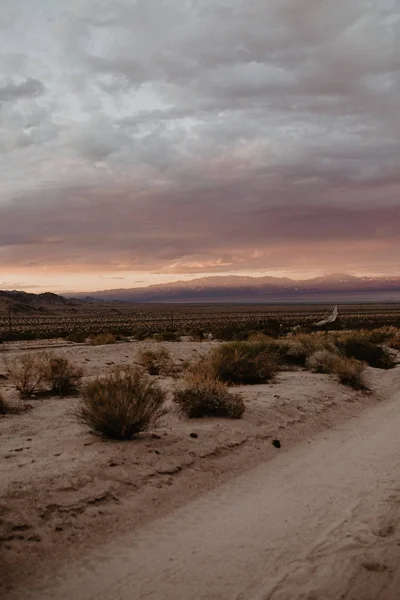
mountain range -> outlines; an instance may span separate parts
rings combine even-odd
[[[347,274],[329,274],[306,280],[296,280],[284,277],[215,276],[148,286],[139,288],[106,290],[88,294],[75,294],[73,298],[96,302],[100,301],[145,303],[227,303],[316,302],[377,302],[400,302],[400,277],[359,277]]]

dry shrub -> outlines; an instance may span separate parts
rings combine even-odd
[[[281,360],[284,364],[305,366],[308,358],[314,353],[325,349],[330,350],[334,350],[334,345],[330,338],[322,334],[305,334],[300,333],[291,335],[277,343]]]
[[[139,358],[140,363],[147,372],[151,375],[162,375],[167,376],[172,374],[174,367],[172,359],[170,354],[166,348],[162,348],[154,350],[144,350],[140,353]]]
[[[242,397],[238,394],[232,394],[227,388],[226,384],[209,376],[201,374],[190,374],[186,380],[184,387],[174,392],[174,400],[178,407],[180,413],[186,417],[191,418],[198,418],[206,416],[225,417],[236,419],[242,418],[245,408]]]
[[[83,343],[85,342],[87,338],[87,334],[85,332],[77,330],[73,330],[64,338],[68,341],[76,343]]]
[[[247,341],[252,342],[268,342],[272,343],[272,338],[261,332],[257,331],[251,331],[247,333]]]
[[[181,337],[180,333],[173,331],[165,331],[167,332],[155,333],[152,338],[156,341],[161,342],[179,342]]]
[[[19,357],[17,357],[11,365],[7,365],[10,375],[16,389],[20,392],[21,396],[26,397],[42,390],[43,386],[45,367],[47,363],[48,357],[47,353],[43,352],[37,353],[27,353]]]
[[[43,366],[44,370],[43,379],[49,387],[52,393],[58,395],[65,395],[76,392],[82,379],[83,373],[82,369],[70,363],[68,359],[64,357],[51,354],[47,354],[47,359]]]
[[[109,345],[114,344],[117,342],[117,336],[111,333],[99,333],[101,334],[94,335],[89,337],[89,344],[93,346],[105,345]]]
[[[366,362],[369,366],[382,369],[389,369],[394,368],[396,364],[389,351],[385,348],[377,344],[370,341],[361,334],[354,333],[352,334],[339,337],[337,343],[340,350],[346,357],[355,359],[361,361]]]
[[[342,384],[346,385],[358,390],[367,389],[366,385],[363,378],[364,365],[359,361],[340,356],[327,350],[320,350],[315,353],[308,359],[307,364],[308,368],[313,371],[318,373],[333,374],[338,376],[339,380]]]
[[[264,383],[270,381],[276,373],[278,369],[278,363],[276,353],[272,351],[270,345],[263,342],[227,342],[213,349],[208,356],[192,368],[192,371],[198,371],[220,381],[231,385],[252,384]]]
[[[159,419],[167,413],[166,402],[166,394],[157,384],[141,371],[127,368],[117,368],[102,378],[95,379],[84,387],[82,402],[76,413],[78,420],[88,426],[94,431],[110,438],[121,440],[128,440],[156,425]]]

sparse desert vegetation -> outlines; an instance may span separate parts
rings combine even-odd
[[[139,357],[139,361],[148,374],[153,375],[160,375],[169,376],[173,373],[174,365],[170,352],[166,348],[162,347],[163,348],[152,349],[147,349],[140,352]]]
[[[83,369],[74,365],[65,357],[49,353],[43,363],[43,380],[48,385],[50,392],[56,395],[66,395],[76,392],[79,386],[83,376]]]
[[[235,419],[241,418],[245,409],[244,401],[241,395],[232,393],[228,390],[227,385],[209,375],[200,373],[193,373],[188,375],[182,387],[174,392],[174,400],[180,413],[184,416],[189,418],[212,417],[227,417]]]
[[[89,344],[93,346],[107,345],[114,344],[117,342],[117,337],[116,335],[112,333],[107,332],[105,333],[100,333],[96,335],[91,335],[89,338]]]
[[[34,352],[24,354],[14,359],[11,363],[7,364],[11,380],[13,381],[16,389],[20,393],[22,397],[28,397],[42,390],[45,368],[47,360],[47,354],[44,352]]]
[[[83,369],[74,365],[66,358],[50,352],[42,351],[40,352],[32,352],[21,355],[7,365],[11,379],[16,389],[22,397],[28,397],[41,392],[46,391],[55,395],[66,395],[76,391],[79,385],[83,375]]]
[[[193,370],[198,370],[209,375],[209,376],[231,385],[256,384],[265,383],[271,380],[278,370],[278,366],[276,353],[272,350],[270,345],[263,342],[227,342],[214,348],[206,358],[202,360],[200,364],[194,365]]]
[[[165,392],[154,381],[137,369],[117,368],[105,376],[89,382],[83,390],[81,403],[76,412],[77,418],[91,429],[107,437],[119,440],[129,440],[152,427],[156,426],[160,418],[167,413]]]
[[[210,341],[199,335],[197,342],[187,340],[161,345],[153,339],[95,346],[61,340],[38,342],[5,342],[0,349],[0,396],[1,427],[0,450],[4,491],[1,501],[10,507],[0,523],[0,543],[19,565],[22,556],[26,571],[45,560],[63,559],[65,551],[90,542],[94,531],[111,531],[140,523],[143,515],[183,497],[188,489],[195,495],[227,469],[238,473],[271,457],[278,449],[270,443],[276,439],[285,447],[328,427],[339,419],[358,414],[377,400],[398,376],[398,369],[391,371],[381,359],[388,352],[393,365],[398,359],[399,330],[393,326],[373,330],[297,331],[273,336],[253,329],[242,330],[243,341]],[[29,529],[18,531],[18,540],[13,528],[21,526],[20,514]],[[66,400],[61,397],[74,391],[75,395]],[[26,399],[33,394],[36,398],[28,405]]]

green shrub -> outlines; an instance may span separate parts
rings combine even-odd
[[[117,338],[115,334],[111,333],[99,333],[101,334],[94,335],[89,337],[89,344],[93,346],[105,345],[109,345],[114,344],[117,342]]]
[[[166,402],[166,394],[157,384],[141,371],[127,368],[118,368],[105,376],[88,383],[84,389],[82,401],[76,415],[79,421],[88,426],[93,430],[107,437],[120,440],[128,440],[156,425],[160,418],[167,413]]]
[[[365,362],[372,367],[383,369],[389,369],[394,367],[396,363],[391,356],[388,350],[376,344],[375,344],[360,336],[348,336],[338,340],[338,346],[341,351],[346,357]]]
[[[171,375],[174,367],[170,354],[166,348],[162,348],[154,350],[143,350],[138,357],[141,364],[150,375],[162,375],[166,376]]]
[[[188,377],[183,388],[174,392],[174,401],[177,405],[180,413],[186,417],[191,418],[199,418],[207,416],[222,417],[227,417],[235,419],[241,418],[244,412],[245,408],[242,397],[238,394],[232,394],[227,388],[226,384],[209,376],[205,376],[201,374],[193,374]]]
[[[228,342],[213,349],[208,356],[199,363],[195,368],[207,373],[212,377],[226,383],[233,385],[265,383],[272,379],[278,369],[277,357],[276,353],[272,352],[270,345],[263,342]]]
[[[66,357],[49,354],[46,361],[43,365],[43,381],[49,386],[51,393],[58,395],[66,395],[75,392],[78,388],[83,375],[83,370],[71,364]]]

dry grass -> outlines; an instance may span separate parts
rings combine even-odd
[[[170,354],[166,348],[162,348],[154,350],[143,350],[139,356],[139,362],[150,375],[162,375],[167,376],[172,375],[174,368],[173,362]]]
[[[58,356],[53,354],[48,354],[47,359],[43,367],[43,380],[49,387],[51,392],[56,395],[67,395],[76,392],[80,384],[83,374],[83,370],[80,368],[71,364],[68,359],[62,356]]]
[[[184,387],[174,392],[174,402],[177,404],[179,412],[186,417],[191,418],[199,418],[207,416],[222,417],[237,419],[241,418],[244,412],[245,408],[242,397],[238,394],[232,394],[227,388],[226,384],[209,376],[201,374],[190,374],[186,380]]]
[[[364,364],[354,359],[344,357],[327,350],[320,350],[315,353],[308,359],[307,364],[308,368],[313,371],[319,373],[332,374],[338,376],[340,382],[343,384],[358,390],[363,390],[368,389],[363,378]]]
[[[210,377],[231,385],[258,384],[270,381],[276,373],[278,369],[277,354],[271,350],[270,345],[263,342],[227,342],[215,348],[202,360],[191,368],[192,372],[196,371]]]
[[[21,396],[26,397],[30,396],[42,390],[43,386],[45,369],[48,358],[47,352],[39,352],[37,353],[27,353],[15,359],[13,363],[7,365],[8,371],[16,389],[20,392]]]
[[[111,333],[101,333],[96,335],[92,336],[89,337],[89,344],[93,346],[105,345],[109,345],[114,344],[117,342],[117,336]]]
[[[377,343],[371,341],[361,332],[350,332],[352,333],[342,335],[338,337],[337,344],[343,355],[349,358],[353,358],[366,363],[370,366],[375,368],[386,369],[394,368],[396,364],[388,350]],[[377,336],[375,339],[379,339]]]
[[[128,440],[156,425],[160,418],[167,413],[166,402],[166,394],[157,384],[141,371],[127,368],[118,368],[102,378],[97,379],[87,384],[84,389],[82,402],[76,413],[78,420],[86,425],[92,430],[107,437],[120,440]]]

